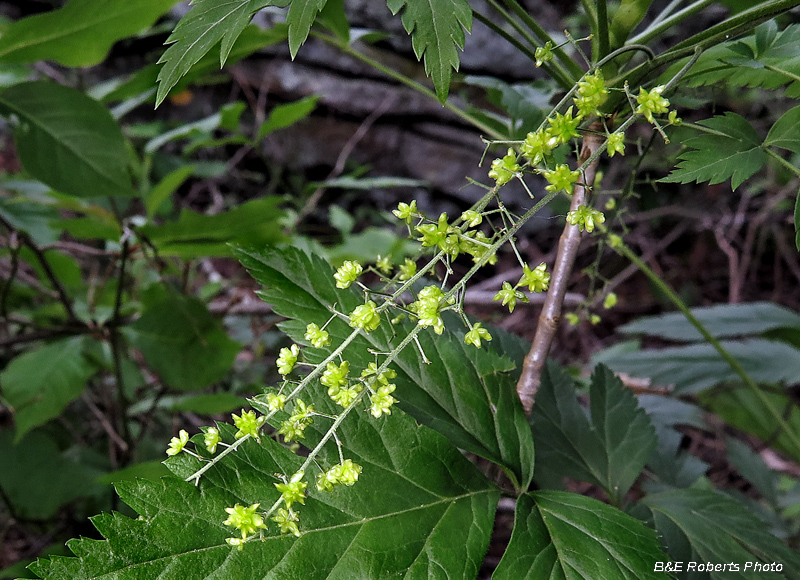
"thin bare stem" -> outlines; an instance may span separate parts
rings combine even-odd
[[[541,373],[556,333],[564,299],[574,265],[581,239],[581,231],[577,225],[566,224],[559,241],[555,264],[552,271],[547,297],[543,306],[531,348],[524,361],[520,378],[517,385],[517,391],[526,414],[531,414],[535,396],[541,382]],[[589,132],[584,135],[580,158],[580,165],[584,166],[591,157],[595,158],[583,168],[583,184],[577,184],[572,195],[570,210],[576,210],[582,205],[587,205],[590,195],[591,185],[594,181],[598,164],[598,157],[594,155],[604,143],[605,136],[595,132]],[[602,130],[602,126],[597,123],[596,131]]]

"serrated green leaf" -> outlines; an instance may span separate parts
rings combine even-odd
[[[492,580],[529,580],[552,579],[577,580],[667,580],[668,574],[654,571],[654,563],[668,559],[660,549],[655,533],[638,520],[612,507],[593,499],[574,494],[554,491],[543,491],[520,495],[517,501],[514,527],[509,545],[493,576]]]
[[[0,63],[27,63],[42,60],[51,60],[70,67],[84,67],[98,64],[105,59],[111,47],[116,41],[133,35],[149,27],[175,4],[178,0],[69,0],[62,8],[24,18],[7,27],[0,38]]]
[[[291,58],[294,59],[300,47],[306,40],[317,15],[324,7],[328,0],[289,0],[290,4],[286,19],[289,26],[289,30],[288,39]]]
[[[285,7],[290,0],[198,0],[187,14],[183,17],[167,40],[167,44],[171,44],[158,62],[164,64],[158,76],[159,85],[156,97],[156,107],[160,104],[175,85],[191,68],[197,62],[217,44],[221,42],[220,53],[220,67],[224,65],[235,41],[244,30],[255,13],[266,6],[274,6]]]
[[[730,179],[733,191],[745,180],[749,178],[766,163],[767,155],[761,147],[761,140],[756,132],[744,118],[735,113],[728,112],[723,115],[697,122],[710,129],[711,133],[688,139],[684,144],[692,150],[685,151],[679,156],[680,162],[670,175],[659,181],[671,183],[687,183],[691,182],[717,184]]]
[[[418,334],[419,344],[432,364],[427,364],[413,345],[403,351],[392,366],[397,372],[395,395],[402,407],[420,422],[437,430],[459,447],[504,466],[521,487],[526,487],[532,477],[533,461],[533,442],[527,422],[514,388],[516,377],[509,372],[516,366],[511,360],[487,348],[479,349],[463,344],[463,329],[456,332],[446,330],[440,337],[429,329]],[[307,344],[304,335],[307,323],[325,324],[330,316],[329,306],[334,305],[341,312],[350,312],[363,302],[363,296],[354,288],[339,290],[335,285],[333,268],[316,256],[309,256],[295,248],[257,250],[241,247],[234,253],[255,279],[265,287],[259,294],[277,313],[291,319],[281,327],[298,343]],[[368,350],[390,352],[396,335],[404,336],[414,325],[406,320],[393,327],[385,320],[378,329],[353,341],[344,354],[351,363],[351,374],[355,374],[375,360]],[[335,319],[327,327],[334,347],[350,335],[352,329],[343,321]],[[308,348],[303,353],[311,363],[324,358],[324,351]],[[448,320],[448,328],[463,328],[457,320]]]
[[[800,315],[787,308],[771,302],[755,302],[740,304],[725,304],[690,309],[692,313],[712,335],[718,338],[726,338],[761,334],[772,330],[786,328],[800,328]],[[617,328],[621,332],[627,334],[641,334],[658,337],[665,340],[686,341],[699,341],[704,339],[697,329],[679,312],[656,316],[644,317]]]
[[[780,117],[771,128],[764,143],[765,146],[774,146],[789,150],[800,154],[800,106],[791,109]]]
[[[739,87],[758,87],[766,89],[773,89],[791,83],[787,90],[787,97],[797,97],[800,93],[800,84],[796,81],[800,73],[800,56],[795,49],[800,40],[800,25],[792,24],[782,31],[775,34],[770,30],[773,25],[768,22],[756,28],[755,33],[744,38],[724,43],[710,48],[704,52],[682,81],[691,86],[712,85],[723,82]],[[677,63],[665,73],[665,77],[671,78],[686,62]],[[748,51],[747,57],[743,57],[745,47]]]
[[[24,167],[32,176],[58,191],[78,197],[137,195],[131,184],[127,168],[128,160],[124,138],[118,125],[104,106],[77,90],[46,81],[36,81],[14,85],[0,93],[0,114],[14,117],[20,122],[14,132],[17,151]]]
[[[171,296],[148,307],[140,318],[123,329],[126,336],[133,346],[141,351],[148,365],[159,374],[162,380],[170,387],[181,390],[197,390],[208,386],[224,377],[231,368],[240,345],[229,338],[221,326],[199,300],[181,296]]]
[[[412,45],[418,60],[424,58],[425,73],[432,78],[439,101],[444,102],[447,97],[453,70],[458,71],[460,62],[459,49],[463,50],[465,39],[464,30],[471,32],[472,20],[472,9],[466,0],[388,0],[387,5],[394,15],[405,7],[402,17],[402,22],[406,31],[412,36]]]
[[[224,524],[226,506],[260,504],[264,510],[278,498],[276,474],[293,474],[303,460],[267,436],[260,444],[250,440],[206,473],[197,486],[172,476],[157,483],[140,480],[117,485],[122,499],[141,515],[135,520],[116,514],[104,514],[92,520],[108,541],[72,540],[68,545],[78,558],[54,558],[37,562],[32,571],[49,580],[87,580],[112,577],[123,580],[172,576],[186,580],[217,578],[252,580],[268,578],[294,578],[306,580],[403,577],[410,580],[440,577],[469,580],[476,577],[489,541],[499,492],[465,458],[440,435],[416,423],[399,411],[378,421],[362,411],[355,411],[338,429],[345,456],[364,468],[356,485],[329,493],[317,491],[311,483],[305,505],[299,507],[301,538],[280,535],[270,520],[263,541],[248,542],[240,551],[224,542],[234,534]],[[183,455],[170,462],[170,467],[183,478],[200,465],[196,459]],[[329,442],[328,456],[334,463],[340,461],[335,443]],[[220,425],[225,440],[232,441],[233,427]],[[317,471],[312,465],[306,475],[312,482]],[[320,418],[312,427],[327,428]]]
[[[319,95],[312,95],[297,101],[277,106],[271,111],[267,119],[263,122],[259,128],[256,139],[259,140],[276,131],[290,126],[298,122],[309,115],[316,107],[317,102],[319,99]]]
[[[615,502],[624,496],[641,472],[656,444],[656,434],[646,413],[639,407],[635,397],[608,368],[600,364],[593,374],[590,389],[590,415],[588,419],[578,402],[571,378],[554,363],[548,362],[530,419],[537,448],[537,468],[600,485]]]
[[[236,242],[263,245],[274,244],[284,240],[279,221],[284,213],[277,208],[282,199],[273,197],[248,201],[228,211],[213,215],[204,215],[184,208],[177,220],[160,225],[148,225],[138,228],[140,232],[156,245],[161,255],[187,258],[203,256],[230,256],[229,243]]]
[[[710,344],[703,343],[662,349],[647,349],[634,352],[622,353],[604,359],[605,363],[614,370],[642,378],[649,377],[656,385],[673,385],[681,394],[698,392],[725,382],[739,382],[740,378]],[[779,383],[796,384],[800,375],[800,350],[780,342],[760,339],[751,339],[743,341],[722,341],[723,348],[736,358],[748,374],[757,382],[774,384]]]
[[[14,358],[0,374],[0,380],[3,396],[12,407],[17,428],[15,441],[19,441],[25,433],[59,415],[68,404],[81,395],[89,378],[97,372],[97,367],[84,356],[90,338],[80,336],[61,339],[41,347],[30,350]]]
[[[781,563],[782,572],[759,572],[759,577],[796,579],[800,577],[800,556],[767,531],[765,525],[753,514],[736,501],[716,492],[704,490],[672,490],[647,496],[641,502],[652,511],[656,528],[663,535],[669,554],[677,561],[701,563],[739,563],[739,569],[711,572],[710,578],[723,580],[752,578],[754,573],[752,562]],[[750,569],[743,568],[747,562],[751,563]]]

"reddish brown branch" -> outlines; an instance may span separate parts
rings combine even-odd
[[[580,243],[581,233],[578,226],[566,224],[559,241],[555,264],[552,271],[550,285],[530,351],[525,358],[521,375],[517,385],[517,391],[526,414],[530,414],[541,380],[541,374],[558,326],[562,307]],[[587,205],[592,185],[595,179],[598,162],[596,160],[585,168],[582,184],[577,184],[573,192],[570,210],[575,210],[582,205]],[[589,132],[584,137],[578,165],[583,164],[602,144],[604,140],[602,133]]]

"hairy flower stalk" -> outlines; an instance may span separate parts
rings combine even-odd
[[[551,275],[549,289],[541,313],[531,348],[525,358],[520,378],[517,384],[517,391],[526,414],[531,414],[535,396],[541,382],[541,373],[554,338],[557,329],[563,303],[581,240],[581,230],[578,226],[567,223],[559,240],[556,259]],[[570,210],[575,211],[582,205],[587,205],[590,195],[590,186],[595,180],[599,157],[595,159],[583,168],[583,179],[574,185]],[[604,144],[605,138],[602,134],[602,124],[594,123],[584,137],[578,165],[583,166]]]

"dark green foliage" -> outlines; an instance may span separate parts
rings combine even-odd
[[[619,503],[639,475],[656,443],[655,432],[645,412],[639,408],[636,399],[608,369],[601,365],[595,369],[590,388],[590,414],[589,418],[577,401],[572,379],[551,362],[546,369],[530,420],[537,447],[537,472],[542,471],[550,478],[554,476],[567,476],[599,485],[613,501]]]

